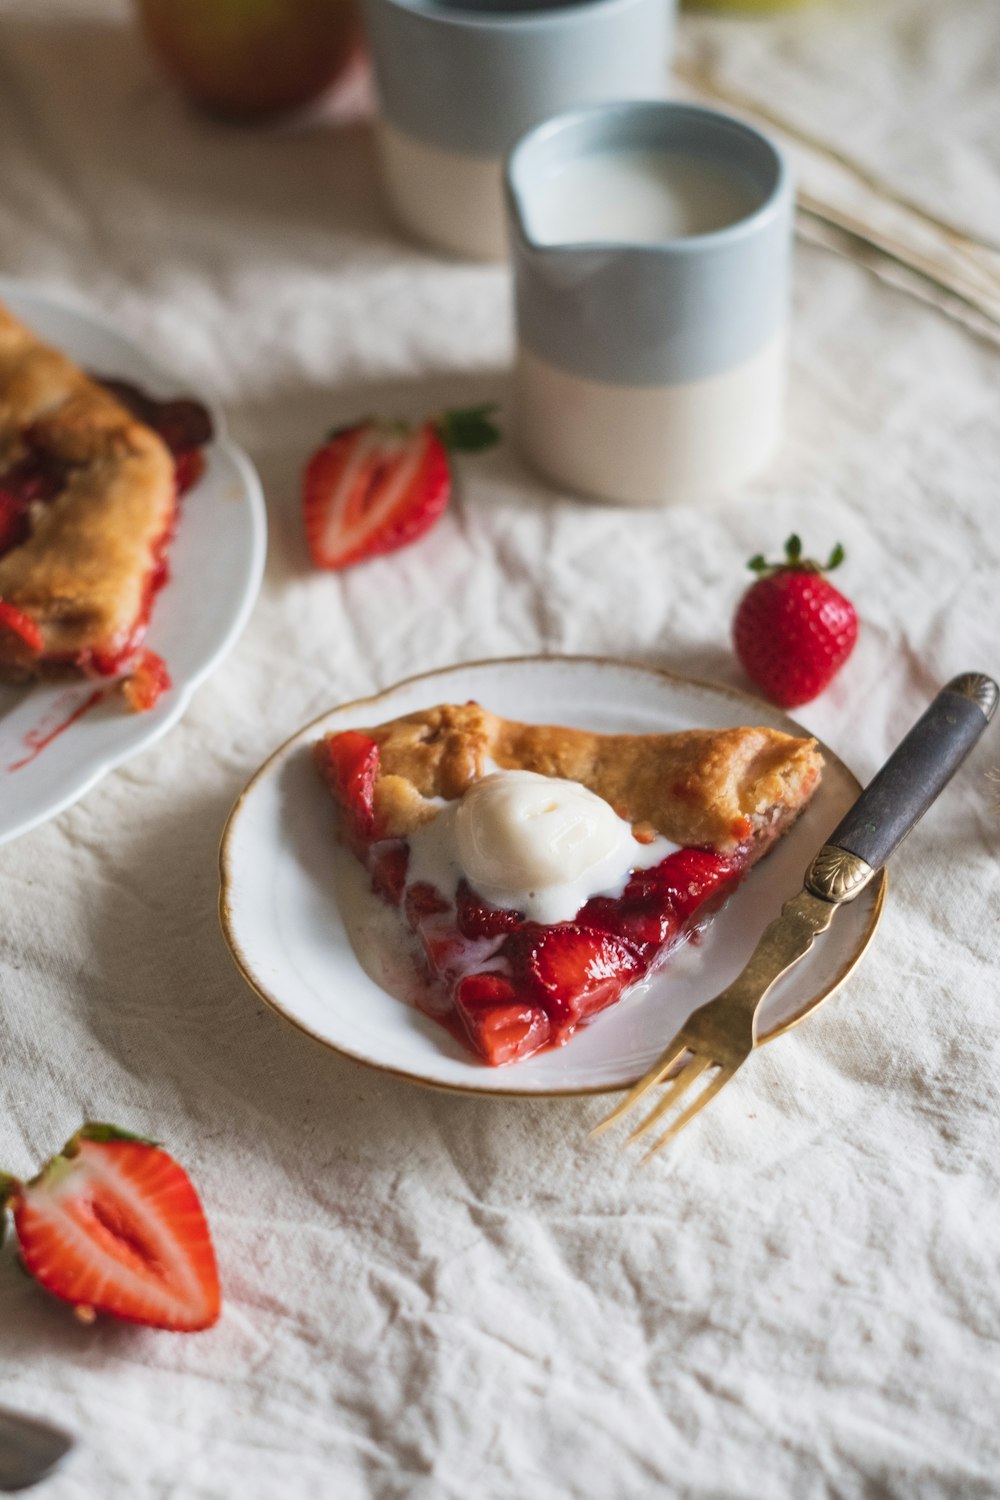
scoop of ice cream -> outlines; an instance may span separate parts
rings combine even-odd
[[[626,867],[635,845],[629,825],[617,815],[609,804],[579,783],[523,771],[506,771],[489,775],[470,786],[456,812],[455,829],[460,861],[471,886],[497,905],[516,905],[525,895],[586,880],[588,889],[600,889],[604,872],[612,879]]]

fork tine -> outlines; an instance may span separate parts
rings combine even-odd
[[[720,1068],[716,1077],[711,1080],[698,1097],[689,1104],[659,1139],[652,1144],[641,1159],[640,1165],[644,1164],[661,1149],[688,1124],[699,1111],[718,1093],[733,1076],[735,1069]]]
[[[630,1090],[621,1102],[588,1133],[595,1138],[616,1123],[652,1088],[656,1086],[689,1049],[686,1043],[681,1041],[673,1053],[661,1058]]]
[[[649,1114],[628,1136],[626,1144],[630,1144],[645,1135],[680,1099],[697,1079],[712,1065],[711,1059],[695,1055],[691,1059],[666,1089],[663,1096]]]

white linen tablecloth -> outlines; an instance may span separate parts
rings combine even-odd
[[[368,124],[347,114],[261,132],[212,125],[193,114],[162,79],[116,4],[0,0],[0,270],[85,296],[194,381],[215,386],[266,484],[272,534],[264,591],[246,634],[170,736],[109,777],[72,810],[0,851],[0,1167],[28,1174],[87,1117],[112,1120],[163,1141],[192,1172],[213,1226],[225,1287],[218,1328],[189,1338],[102,1322],[86,1329],[20,1275],[10,1244],[0,1252],[0,1401],[63,1421],[80,1435],[78,1451],[42,1493],[54,1500],[302,1500],[313,1497],[614,1498],[991,1497],[1000,1491],[1000,1152],[998,1148],[1000,823],[987,773],[1000,759],[995,727],[895,861],[885,916],[869,957],[837,999],[746,1069],[672,1152],[642,1172],[612,1145],[587,1143],[597,1104],[444,1097],[363,1069],[328,1053],[263,1008],[230,965],[216,922],[217,843],[227,810],[258,762],[296,727],[329,706],[423,669],[466,658],[545,651],[615,654],[741,685],[727,637],[747,558],[799,529],[810,549],[847,548],[841,582],[863,617],[858,651],[831,690],[799,716],[866,777],[946,679],[964,668],[998,672],[1000,349],[825,249],[799,247],[790,435],[768,476],[717,508],[640,513],[578,503],[533,481],[508,447],[464,464],[449,515],[420,546],[338,576],[311,572],[298,525],[297,484],[302,458],[335,421],[376,409],[414,414],[504,394],[511,346],[505,270],[447,264],[398,240],[379,204]]]
[[[774,13],[767,21],[738,22],[712,14],[690,15],[680,32],[675,71],[677,89],[708,104],[733,109],[775,136],[790,156],[798,183],[801,233],[857,254],[859,237],[878,246],[882,254],[869,262],[876,273],[893,282],[902,279],[912,294],[940,299],[947,289],[950,311],[996,339],[1000,336],[1000,17],[990,0],[878,0],[829,0]]]

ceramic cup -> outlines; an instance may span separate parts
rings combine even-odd
[[[649,101],[598,106],[565,114],[532,130],[518,142],[508,159],[506,181],[514,272],[517,337],[514,431],[526,459],[557,485],[605,500],[652,505],[694,501],[725,493],[756,472],[770,457],[780,438],[785,380],[793,195],[788,172],[777,149],[761,133],[723,114],[693,106]]]
[[[451,254],[479,259],[503,259],[507,252],[503,194],[503,159],[511,144],[533,124],[571,107],[613,99],[635,99],[663,94],[673,31],[674,0],[463,0],[364,0],[365,20],[380,98],[379,145],[384,182],[392,208],[403,227],[424,242]]]

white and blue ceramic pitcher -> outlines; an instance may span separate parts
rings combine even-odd
[[[568,113],[532,129],[513,149],[506,168],[515,287],[517,338],[515,434],[531,464],[561,487],[602,499],[645,504],[697,501],[730,491],[761,468],[776,448],[783,423],[793,195],[783,157],[762,134],[729,116],[694,106],[650,101],[604,105]]]
[[[644,98],[664,94],[677,0],[448,0],[364,0],[364,12],[380,100],[379,147],[387,196],[400,224],[422,241],[450,253],[480,259],[503,259],[507,249],[503,199],[503,158],[516,139],[539,121],[573,107],[613,99]]]

